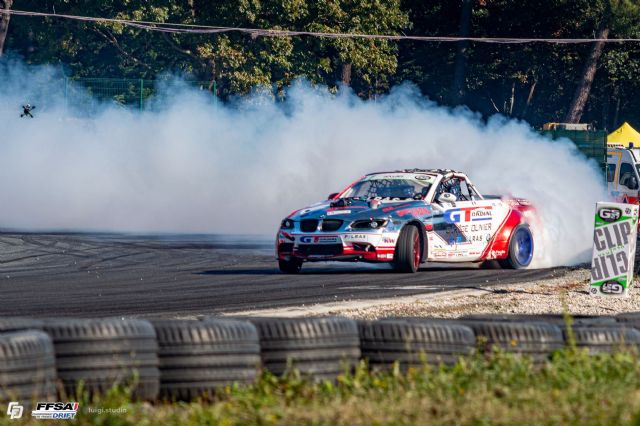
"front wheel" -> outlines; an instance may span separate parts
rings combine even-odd
[[[289,260],[279,260],[278,262],[279,266],[279,270],[283,273],[288,274],[295,274],[300,272],[302,265],[302,260],[298,259],[293,259]]]
[[[498,261],[503,268],[518,269],[523,269],[529,266],[533,258],[534,246],[534,240],[528,225],[521,224],[515,227],[510,238],[508,257]]]
[[[401,272],[414,273],[418,271],[421,258],[421,244],[419,230],[414,226],[406,226],[401,230],[396,247],[393,265],[396,270]]]

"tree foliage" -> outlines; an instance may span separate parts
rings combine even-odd
[[[221,97],[248,93],[257,88],[266,88],[277,93],[297,78],[302,77],[337,90],[341,82],[348,83],[361,97],[374,97],[389,90],[391,86],[410,81],[433,100],[445,104],[451,100],[457,47],[455,43],[398,42],[375,40],[307,37],[278,38],[232,33],[203,35],[154,33],[118,25],[85,23],[52,18],[30,18],[13,16],[4,48],[21,54],[29,63],[61,63],[73,76],[151,78],[163,73],[181,73],[198,80],[215,81]],[[89,2],[85,0],[15,0],[14,9],[192,24],[324,32],[456,36],[459,31],[463,1],[396,0],[137,0]],[[464,51],[466,57],[462,103],[485,115],[499,113],[526,120],[537,126],[548,121],[560,121],[567,113],[575,92],[584,77],[583,72],[592,44],[562,45],[535,43],[514,45],[471,43]],[[611,38],[640,37],[640,7],[635,0],[473,0],[469,32],[471,36],[554,38],[593,38],[604,21],[608,24]],[[606,44],[595,65],[595,75],[581,120],[611,129],[625,120],[640,125],[635,113],[640,110],[640,66],[639,43]]]

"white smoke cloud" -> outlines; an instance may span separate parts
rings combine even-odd
[[[570,143],[551,142],[537,135],[527,124],[497,116],[486,121],[465,109],[448,110],[424,99],[409,84],[396,88],[387,96],[375,101],[362,101],[349,92],[336,96],[301,82],[290,88],[286,102],[276,103],[256,97],[237,100],[231,105],[215,104],[211,98],[178,82],[160,92],[152,107],[142,112],[106,105],[86,119],[67,110],[57,72],[47,67],[26,67],[16,62],[4,62],[0,69],[6,77],[0,95],[0,228],[39,230],[103,230],[139,232],[274,233],[281,219],[293,210],[325,198],[367,172],[411,168],[452,168],[467,172],[482,193],[523,196],[536,203],[545,228],[537,247],[537,265],[559,265],[585,260],[590,252],[594,203],[607,197],[597,165],[581,156]],[[27,101],[37,105],[34,119],[19,118],[20,106]]]

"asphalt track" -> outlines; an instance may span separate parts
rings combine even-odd
[[[271,239],[264,238],[203,235],[169,236],[138,236],[107,234],[56,234],[0,233],[0,315],[45,317],[62,316],[92,317],[115,316],[170,317],[200,315],[361,299],[373,299],[448,291],[463,288],[489,288],[493,285],[542,279],[565,274],[566,268],[515,271],[507,270],[483,270],[474,265],[464,265],[455,267],[425,266],[416,274],[395,274],[388,267],[362,264],[305,264],[301,274],[293,276],[279,274],[273,255]]]

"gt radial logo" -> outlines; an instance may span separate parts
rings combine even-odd
[[[79,404],[76,402],[38,402],[35,410],[32,410],[32,417],[39,419],[72,419],[76,416]]]
[[[18,419],[22,417],[23,413],[23,406],[18,403],[20,402],[9,402],[8,406],[7,415],[9,415],[11,420],[12,419]]]
[[[484,221],[492,219],[492,206],[479,207],[471,207],[452,209],[445,211],[444,216],[445,221],[452,224],[456,223],[465,222]]]

